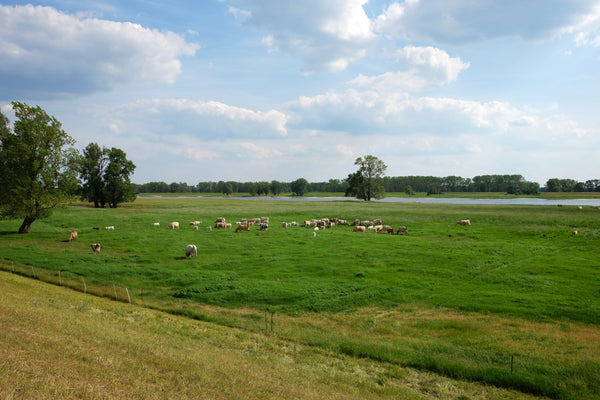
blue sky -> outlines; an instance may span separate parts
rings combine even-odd
[[[311,181],[341,179],[355,171],[354,159],[371,153],[387,163],[387,176],[421,175],[470,177],[486,174],[520,174],[543,185],[550,178],[571,178],[581,181],[600,178],[600,0],[477,0],[415,0],[393,1],[342,0],[191,0],[153,1],[56,0],[33,3],[0,1],[0,108],[12,120],[11,100],[40,106],[57,118],[82,150],[90,142],[123,149],[137,167],[132,181],[139,183],[154,181],[197,183],[201,181],[291,181],[301,177]]]

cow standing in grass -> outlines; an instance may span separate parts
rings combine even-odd
[[[195,245],[191,244],[190,244],[186,246],[185,250],[186,258],[195,258],[197,255],[197,248]]]

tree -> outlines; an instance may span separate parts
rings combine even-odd
[[[7,126],[5,116],[0,117],[0,199],[0,207],[3,216],[10,218],[24,218],[23,222],[18,231],[20,233],[29,233],[32,224],[35,220],[50,216],[53,209],[65,205],[71,199],[77,188],[77,174],[76,170],[79,154],[72,146],[75,142],[62,128],[61,123],[55,118],[50,116],[38,106],[32,107],[20,102],[11,102],[16,118],[12,132]]]
[[[279,181],[273,180],[270,185],[270,190],[274,197],[275,196],[279,196],[285,189],[285,185]]]
[[[293,195],[298,196],[303,196],[308,190],[309,184],[307,180],[303,178],[300,178],[290,183],[290,187]]]
[[[104,207],[106,202],[104,190],[104,175],[108,162],[105,149],[101,149],[99,145],[95,143],[90,143],[84,150],[79,169],[79,176],[83,183],[81,189],[81,196],[82,200],[86,200],[94,203],[95,208]]]
[[[349,174],[347,181],[349,185],[344,195],[351,196],[368,201],[372,198],[380,199],[384,197],[385,190],[382,184],[382,176],[387,168],[384,162],[379,160],[376,156],[368,155],[363,158],[360,157],[356,159],[355,164],[360,168],[353,174]]]
[[[126,154],[123,150],[112,147],[108,153],[108,165],[104,174],[104,179],[106,190],[106,200],[111,208],[116,208],[119,203],[126,202],[130,202],[135,200],[135,195],[130,180],[130,176],[134,171],[136,167],[133,162],[126,159]]]
[[[131,161],[127,160],[126,155],[121,149],[101,147],[95,143],[90,143],[85,149],[79,165],[79,176],[83,183],[81,191],[82,199],[93,202],[96,208],[104,208],[107,203],[113,209],[120,203],[135,200],[135,196],[129,176],[134,172],[135,166]],[[190,191],[187,184],[173,182],[168,186],[170,192],[183,192]]]
[[[233,192],[233,186],[231,182],[226,182],[225,184],[224,182],[222,189],[222,193],[228,196],[232,194]]]

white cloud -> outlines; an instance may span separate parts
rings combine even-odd
[[[573,1],[569,0],[537,0],[533,1],[511,0],[500,1],[488,0],[473,1],[469,0],[430,0],[426,2],[410,0],[392,3],[375,19],[374,30],[379,33],[391,35],[410,40],[431,40],[442,43],[457,42],[470,42],[493,38],[514,36],[529,40],[547,39],[561,33],[565,28],[574,25],[592,11],[597,4],[596,0]]]
[[[597,5],[592,12],[586,15],[574,24],[564,29],[565,33],[574,34],[574,41],[577,46],[590,47],[600,47],[600,5]]]
[[[194,55],[198,48],[197,44],[187,42],[178,34],[153,30],[128,22],[117,22],[69,15],[50,7],[28,6],[0,6],[0,78],[9,92],[17,90],[35,95],[70,93],[86,93],[108,90],[120,84],[143,83],[172,83],[181,72],[181,56]]]
[[[185,99],[151,99],[112,107],[98,108],[92,113],[98,121],[114,133],[143,136],[152,131],[158,136],[152,139],[162,142],[171,140],[178,135],[183,135],[211,140],[224,140],[228,138],[242,138],[253,137],[257,138],[282,137],[287,136],[287,117],[281,112],[276,110],[258,111],[237,107],[214,101],[201,101]]]
[[[302,97],[286,106],[289,122],[289,129],[302,129],[326,132],[340,131],[355,136],[373,137],[379,135],[406,137],[411,135],[454,138],[464,134],[471,134],[487,138],[493,136],[501,140],[513,140],[515,144],[529,138],[541,145],[545,145],[545,141],[554,139],[558,141],[573,140],[589,135],[591,131],[580,127],[578,123],[554,110],[539,111],[515,107],[508,102],[492,101],[484,102],[447,98],[425,97],[416,97],[406,93],[348,90],[341,92],[331,92],[311,97]]]
[[[459,57],[451,58],[445,51],[431,47],[424,47],[406,46],[398,52],[398,59],[401,70],[394,72],[389,72],[376,76],[368,77],[361,74],[349,83],[354,86],[373,88],[379,91],[402,90],[413,92],[420,90],[427,86],[448,84],[456,80],[460,72],[466,70],[469,66],[469,62],[463,62]]]
[[[336,72],[346,69],[349,64],[365,56],[365,47],[375,39],[371,22],[362,7],[368,0],[308,0],[300,3],[290,0],[230,0],[236,5],[235,9],[244,11],[244,24],[265,33],[263,43],[270,52],[276,49],[296,56],[303,60],[306,72],[321,70]],[[236,11],[237,16],[243,11]]]

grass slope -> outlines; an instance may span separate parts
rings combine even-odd
[[[215,399],[434,399],[438,398],[489,399],[533,399],[520,393],[477,384],[452,380],[433,374],[333,353],[268,336],[196,321],[79,293],[0,271],[0,302],[3,308],[0,321],[0,399],[32,399]]]

